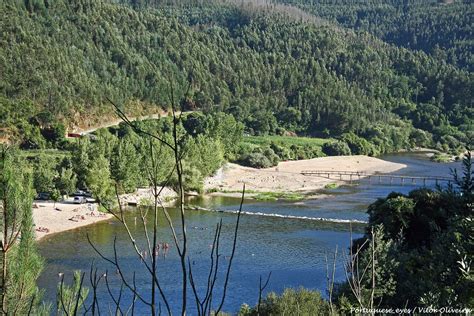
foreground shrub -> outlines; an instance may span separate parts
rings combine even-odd
[[[286,289],[280,297],[275,293],[271,293],[261,302],[260,306],[256,306],[251,308],[247,305],[243,305],[238,314],[242,316],[265,315],[327,315],[331,314],[330,313],[329,303],[322,298],[320,292],[308,290],[302,288],[297,290],[293,289]]]

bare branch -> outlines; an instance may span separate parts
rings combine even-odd
[[[215,314],[219,314],[223,306],[225,300],[230,274],[233,259],[234,259],[236,249],[238,233],[239,226],[245,195],[245,183],[242,191],[242,195],[239,210],[237,217],[237,220],[234,233],[234,237],[231,256],[230,256],[228,268],[226,274],[226,275],[221,302]]]
[[[272,272],[270,271],[265,282],[263,286],[262,285],[262,278],[260,275],[259,280],[259,295],[257,309],[257,315],[260,315],[260,309],[262,300],[262,296],[263,292],[268,285]]]

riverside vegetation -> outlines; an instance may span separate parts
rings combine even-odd
[[[349,313],[353,308],[396,307],[401,305],[408,308],[419,307],[439,308],[445,306],[460,309],[468,308],[474,304],[474,280],[472,276],[472,255],[474,251],[472,213],[474,179],[473,163],[469,153],[463,161],[463,175],[454,174],[454,185],[444,189],[417,189],[406,195],[393,193],[368,206],[369,221],[364,238],[354,241],[345,260],[347,272],[347,281],[337,284],[331,281],[328,270],[328,289],[329,299],[323,299],[317,291],[287,289],[281,296],[271,293],[254,307],[242,306],[240,315],[278,315],[295,312],[314,315],[341,314]],[[2,147],[0,166],[0,190],[2,225],[4,236],[1,249],[3,272],[1,282],[2,311],[7,315],[12,310],[22,313],[47,314],[51,311],[51,306],[41,302],[41,293],[35,285],[43,264],[35,249],[33,226],[31,215],[32,189],[31,170],[17,152]],[[83,284],[84,278],[78,273],[71,288],[61,282],[59,289],[58,313],[62,314],[61,304],[68,304],[68,314],[75,314],[84,305],[88,290]],[[102,191],[98,190],[93,192],[100,195]],[[92,281],[92,290],[97,284]]]
[[[337,21],[320,25],[288,14],[274,12],[271,5],[257,11],[246,5],[208,1],[193,4],[177,1],[172,5],[160,1],[8,0],[0,2],[0,70],[0,139],[19,145],[21,151],[2,148],[0,159],[0,210],[2,228],[0,297],[3,314],[49,314],[53,308],[43,303],[35,283],[44,264],[35,249],[31,204],[34,192],[50,192],[54,199],[86,187],[104,204],[113,201],[114,189],[125,193],[150,184],[144,169],[150,169],[149,142],[133,128],[154,133],[171,143],[180,134],[179,146],[186,149],[179,174],[167,175],[176,163],[176,154],[169,148],[160,149],[155,156],[160,162],[153,179],[155,185],[169,184],[179,191],[203,191],[202,181],[228,160],[260,168],[274,166],[281,160],[313,158],[328,155],[364,154],[373,155],[416,147],[430,147],[456,154],[472,142],[473,97],[472,48],[466,37],[473,32],[465,21],[473,5],[459,0],[449,4],[415,1],[399,7],[396,2],[291,1],[307,11]],[[455,178],[456,185],[445,190],[416,190],[405,196],[394,193],[368,207],[370,219],[365,238],[354,242],[347,260],[348,280],[340,284],[328,284],[328,299],[323,299],[319,292],[286,290],[281,296],[271,294],[254,307],[242,306],[241,315],[273,315],[297,311],[309,314],[345,314],[353,307],[396,306],[473,307],[472,161],[469,154],[464,161],[464,175]],[[96,123],[109,116],[111,99],[126,113],[152,113],[171,107],[169,97],[174,92],[169,78],[177,82],[174,88],[186,96],[179,105],[180,109],[194,112],[184,115],[177,125],[173,117],[144,121],[98,130],[93,137],[65,140],[66,131],[85,122]],[[87,296],[78,274],[72,287],[60,283],[62,301],[75,313],[74,303]],[[261,198],[275,198],[270,193]],[[367,274],[355,268],[358,264]]]

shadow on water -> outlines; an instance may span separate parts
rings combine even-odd
[[[239,235],[237,252],[233,267],[229,289],[224,310],[236,313],[242,303],[255,304],[258,297],[258,276],[265,276],[272,270],[272,276],[268,290],[280,292],[287,287],[303,287],[321,290],[325,296],[326,282],[325,256],[333,254],[336,247],[341,251],[347,249],[350,241],[350,224],[279,217],[243,215]],[[125,230],[117,221],[113,220],[50,236],[39,243],[40,252],[46,258],[46,267],[38,283],[45,291],[46,300],[54,301],[60,271],[70,279],[74,270],[88,272],[93,261],[101,273],[107,272],[112,288],[118,289],[120,285],[114,268],[99,258],[87,242],[86,235],[108,256],[112,255],[112,244],[116,235],[121,266],[130,279],[137,271],[137,285],[142,292],[149,296],[146,286],[148,282],[144,268],[128,242]],[[383,197],[392,191],[409,192],[414,186],[395,187],[370,185],[362,181],[359,185],[330,190],[331,197],[297,202],[266,202],[246,201],[244,211],[284,215],[331,218],[336,219],[367,219],[366,206],[379,197]],[[210,261],[209,255],[215,226],[222,217],[223,224],[221,272],[225,269],[231,250],[233,227],[236,218],[235,214],[200,211],[188,211],[189,253],[200,291],[203,291]],[[180,288],[179,259],[175,248],[172,246],[166,257],[159,255],[159,277],[176,313],[180,305]],[[449,168],[457,165],[435,165],[422,157],[404,154],[385,156],[386,160],[404,163],[409,167],[396,173],[430,175],[435,171],[449,176]],[[226,210],[238,210],[239,199],[222,197],[193,199],[193,203],[202,207]],[[172,243],[171,235],[163,217],[159,217],[159,242]],[[134,225],[137,210],[131,210],[126,216],[136,236],[143,236],[143,228],[139,220]],[[336,280],[344,280],[343,257],[338,256]],[[102,302],[111,302],[104,285],[98,293]],[[363,230],[363,225],[352,225],[354,239],[360,237]],[[137,314],[146,313],[143,305],[138,304]],[[173,220],[178,221],[177,210],[170,210]],[[137,237],[138,243],[143,246],[145,242],[144,237]],[[130,295],[124,300],[124,304],[131,299]],[[189,304],[192,315],[193,304]],[[219,275],[221,283],[224,275]]]
[[[341,249],[345,249],[349,244],[350,234],[348,224],[334,224],[315,221],[287,220],[279,218],[263,217],[257,219],[253,216],[243,215],[242,219],[237,251],[232,272],[231,284],[225,306],[227,311],[236,311],[242,303],[256,304],[259,275],[273,271],[269,290],[281,291],[286,287],[303,287],[325,289],[325,255],[332,253],[337,245]],[[40,243],[40,251],[46,259],[47,266],[40,279],[40,286],[46,290],[47,298],[54,301],[59,271],[71,276],[72,270],[88,271],[93,260],[101,272],[107,271],[112,285],[119,289],[118,279],[113,267],[100,260],[85,240],[87,233],[93,241],[108,257],[113,255],[111,246],[116,235],[121,265],[131,279],[133,270],[137,272],[137,284],[146,292],[145,286],[148,282],[142,263],[137,259],[126,237],[126,232],[118,222],[112,220],[50,237]],[[194,273],[198,276],[198,283],[204,285],[208,269],[210,246],[213,236],[213,229],[222,217],[224,225],[223,229],[221,271],[224,271],[231,250],[232,234],[236,215],[198,211],[189,211],[188,216],[189,243],[190,255]],[[179,275],[179,259],[175,249],[172,245],[167,257],[160,256],[159,264],[160,278],[173,306],[178,309],[180,296]],[[171,236],[163,218],[160,218],[159,237],[161,242],[172,244]],[[131,226],[137,236],[143,235],[141,224]],[[104,286],[98,295],[102,300],[110,301]],[[342,258],[338,265],[338,280],[343,279]],[[136,211],[131,211],[127,214],[129,223],[134,223]],[[173,219],[178,220],[177,212],[172,210]],[[137,238],[141,245],[145,244],[144,238]],[[232,204],[232,200],[225,203]]]

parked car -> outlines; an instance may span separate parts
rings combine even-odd
[[[78,204],[82,204],[87,203],[87,198],[83,196],[75,196],[73,200],[73,203]]]
[[[83,190],[77,190],[74,194],[73,192],[73,196],[92,197],[92,194],[90,192]]]
[[[35,200],[50,200],[50,193],[45,192],[41,192],[36,196]]]

